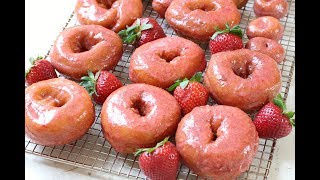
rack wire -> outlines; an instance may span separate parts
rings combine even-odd
[[[58,146],[45,146],[39,145],[33,142],[26,137],[25,140],[25,152],[33,154],[48,159],[70,165],[96,171],[115,174],[132,179],[146,179],[146,177],[140,169],[138,163],[138,159],[131,154],[123,154],[116,152],[103,136],[100,123],[100,117],[101,105],[95,104],[96,114],[96,119],[89,131],[81,138],[69,144]],[[284,27],[284,36],[280,42],[286,51],[285,60],[278,65],[282,75],[282,84],[281,93],[286,101],[294,69],[295,61],[295,0],[288,0],[289,7],[289,11],[287,15],[279,20]],[[270,169],[276,144],[276,139],[265,139],[259,138],[259,144],[258,151],[249,169],[241,175],[238,179],[246,179],[254,180],[267,179]],[[128,74],[131,53],[134,51],[134,47],[130,45],[124,45],[125,50],[121,59],[112,72],[125,84],[131,84]],[[152,9],[151,0],[143,0],[144,10],[143,17],[154,17],[164,30],[167,36],[178,36],[167,23],[165,19],[159,17],[157,13]],[[239,10],[242,16],[240,24],[240,27],[244,32],[249,22],[256,18],[253,9],[253,4],[254,0],[249,0],[246,6]],[[177,179],[208,179],[203,177],[198,176],[187,167],[182,164],[177,175]],[[61,31],[65,29],[79,24],[73,12],[71,14]],[[210,52],[206,44],[199,44],[205,51],[207,61],[210,61]],[[245,34],[243,38],[245,44],[249,40]],[[211,98],[208,104],[215,104]],[[46,58],[51,50],[52,44],[46,55]]]

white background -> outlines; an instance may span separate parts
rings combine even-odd
[[[64,26],[75,5],[76,0],[31,0],[26,1],[25,12],[26,13],[25,20],[26,24],[25,29],[25,53],[26,66],[29,65],[27,61],[30,56],[45,55],[50,46]],[[48,180],[59,179],[78,179],[76,180],[85,179],[126,179],[121,177],[99,172],[99,173],[51,161],[26,153],[25,160],[25,175],[27,180],[40,180],[44,179]],[[275,150],[274,157],[272,161],[271,169],[269,175],[269,179],[274,180],[293,180],[295,175],[295,132],[294,129],[289,136],[278,140]],[[294,98],[295,94],[294,85],[295,78],[293,77],[288,97],[287,104],[288,109],[294,110],[295,106]]]

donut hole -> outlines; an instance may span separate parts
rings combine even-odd
[[[101,39],[96,37],[95,35],[89,34],[88,36],[84,36],[80,37],[79,38],[73,49],[74,53],[80,53],[85,52],[90,50],[97,44],[101,41]]]
[[[38,101],[40,101],[44,104],[51,105],[49,106],[56,107],[61,107],[65,105],[71,98],[69,94],[65,91],[64,90],[58,89],[51,87],[47,87],[49,88],[42,89],[38,91],[35,95],[34,99]]]
[[[148,114],[147,110],[147,106],[145,102],[140,98],[135,100],[134,100],[132,104],[132,107],[131,107],[134,112],[139,115],[142,116],[142,117],[147,115]]]
[[[163,51],[160,55],[159,53],[159,57],[169,63],[177,57],[179,57],[181,55],[180,52],[176,51]]]
[[[236,75],[244,79],[246,79],[252,74],[254,70],[254,65],[253,67],[252,61],[239,61],[235,60],[233,61],[232,62],[232,69],[235,75]]]
[[[217,9],[217,5],[215,4],[214,3],[214,2],[207,3],[203,3],[191,2],[188,7],[191,11],[199,10],[207,12],[211,11],[215,11]]]
[[[211,126],[210,126],[212,134],[212,141],[214,141],[219,137],[218,134],[218,129],[219,129],[221,125],[222,119],[217,119],[215,118],[217,117],[211,119]]]
[[[117,0],[96,0],[96,1],[100,7],[104,8],[105,9],[109,9],[113,6],[111,5]]]
[[[269,43],[266,43],[265,46],[267,48],[269,48]]]

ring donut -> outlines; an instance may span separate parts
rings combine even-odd
[[[202,71],[206,68],[206,63],[204,51],[198,45],[191,41],[180,37],[164,37],[156,40],[145,44],[136,49],[133,53],[130,60],[129,72],[129,76],[131,81],[137,83],[144,83],[152,85],[163,88],[167,88],[173,84],[176,80],[186,78],[190,78],[197,72]]]
[[[95,110],[90,96],[86,90],[74,81],[62,78],[55,78],[47,80],[40,81],[29,86],[25,89],[25,134],[35,143],[48,146],[61,145],[69,143],[80,138],[89,130],[95,119]]]
[[[204,84],[208,87],[211,97],[219,104],[227,105],[237,107],[245,111],[256,110],[260,108],[275,97],[278,93],[281,87],[281,75],[277,65],[276,61],[267,55],[259,52],[246,49],[240,49],[238,50],[221,52],[213,55],[210,60],[204,76]]]
[[[243,111],[235,107],[221,105],[209,106],[207,105],[194,108],[191,112],[184,116],[180,122],[177,129],[175,139],[176,143],[176,147],[184,162],[190,169],[198,175],[206,177],[212,177],[215,179],[234,179],[247,170],[248,170],[251,163],[258,150],[259,140],[258,134],[250,117]]]
[[[78,20],[80,24],[87,25],[91,25],[91,24],[103,26],[115,32],[119,32],[120,30],[125,29],[127,25],[131,25],[136,19],[142,16],[143,12],[143,5],[141,0],[78,0],[75,9],[75,13]]]
[[[255,14],[257,17],[266,16],[272,16],[278,19],[279,19],[285,16],[288,12],[289,7],[288,4],[287,0],[255,0],[253,5],[253,9]]]
[[[152,7],[154,10],[155,11],[158,13],[161,18],[164,18],[165,17],[165,13],[167,9],[173,0],[153,0],[152,3]]]
[[[115,150],[121,153],[130,153],[135,152],[137,148],[155,147],[155,145],[166,137],[174,134],[181,117],[181,109],[178,103],[173,96],[163,89],[153,86],[145,84],[129,84],[131,85],[124,86],[111,93],[103,104],[101,112],[101,119],[102,131],[105,137]]]
[[[209,41],[210,37],[215,33],[217,27],[221,29],[224,29],[227,22],[231,27],[240,22],[241,17],[240,13],[235,4],[232,0],[174,0],[170,5],[167,10],[165,14],[165,18],[169,25],[180,35],[188,38],[193,40],[202,41]]]
[[[53,47],[49,55],[52,65],[61,73],[75,80],[79,80],[83,76],[87,75],[88,69],[94,73],[102,69],[106,70],[110,70],[114,68],[122,57],[123,50],[123,46],[121,38],[114,32],[99,25],[80,25],[65,29],[58,37],[54,43]]]

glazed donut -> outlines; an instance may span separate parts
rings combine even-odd
[[[258,134],[250,117],[243,111],[235,107],[220,105],[211,106],[207,105],[194,108],[191,112],[184,116],[180,122],[177,129],[175,138],[177,150],[181,156],[184,163],[194,172],[198,175],[206,177],[212,177],[216,180],[234,179],[247,170],[248,170],[251,163],[258,150],[259,140]]]
[[[167,9],[173,0],[153,0],[152,3],[152,8],[158,13],[161,18],[164,18],[165,17],[165,13]]]
[[[285,56],[285,50],[282,46],[281,44],[274,40],[262,37],[256,37],[251,39],[246,43],[245,48],[251,50],[257,51],[265,54],[271,57],[278,63],[282,62],[284,60]]]
[[[52,65],[61,73],[75,80],[79,80],[83,76],[87,75],[88,69],[94,73],[100,70],[110,70],[114,68],[122,57],[123,50],[123,46],[121,38],[114,32],[99,25],[80,25],[78,26],[74,26],[63,30],[54,43],[53,47],[49,55]]]
[[[279,19],[285,16],[288,12],[288,8],[289,8],[287,0],[255,0],[253,5],[253,9],[255,14],[257,17],[264,16],[272,16],[278,19]]]
[[[129,77],[132,82],[139,83],[144,83],[152,85],[163,88],[167,88],[173,84],[176,80],[186,78],[191,78],[196,72],[203,71],[206,66],[205,54],[201,47],[189,40],[179,37],[164,37],[156,40],[145,44],[136,49],[133,53],[130,60],[129,73]]]
[[[223,30],[225,26],[227,22],[231,27],[239,23],[241,18],[240,13],[235,4],[232,0],[174,0],[170,5],[167,10],[165,14],[165,18],[169,25],[180,35],[196,41],[209,41],[210,37],[216,32],[215,26]]]
[[[271,39],[278,41],[283,37],[284,28],[278,19],[275,18],[271,16],[263,16],[251,21],[248,25],[246,31],[247,37],[250,39],[254,37],[263,37]]]
[[[236,5],[238,9],[240,9],[246,5],[248,1],[249,0],[233,0]]]
[[[204,76],[204,84],[208,87],[211,97],[219,104],[234,106],[246,111],[256,110],[260,108],[275,97],[278,93],[281,87],[281,75],[276,62],[270,57],[265,54],[259,52],[246,49],[240,49],[238,50],[221,52],[213,55],[210,60]]]
[[[29,86],[25,89],[25,134],[35,143],[47,146],[64,145],[80,138],[89,130],[95,119],[95,109],[90,96],[86,90],[77,83],[67,79],[61,78],[55,78],[47,80],[40,81]]]
[[[103,104],[101,112],[101,123],[104,136],[116,151],[122,153],[133,153],[138,148],[154,147],[155,145],[166,137],[174,134],[181,117],[181,109],[178,103],[173,96],[163,89],[153,86],[145,84],[129,84],[131,85],[124,86],[118,89],[111,94]]]
[[[119,32],[120,30],[125,29],[127,25],[131,25],[136,19],[142,16],[143,12],[143,5],[141,0],[78,0],[75,9],[75,13],[78,20],[82,25],[100,25],[105,27],[115,32]]]

